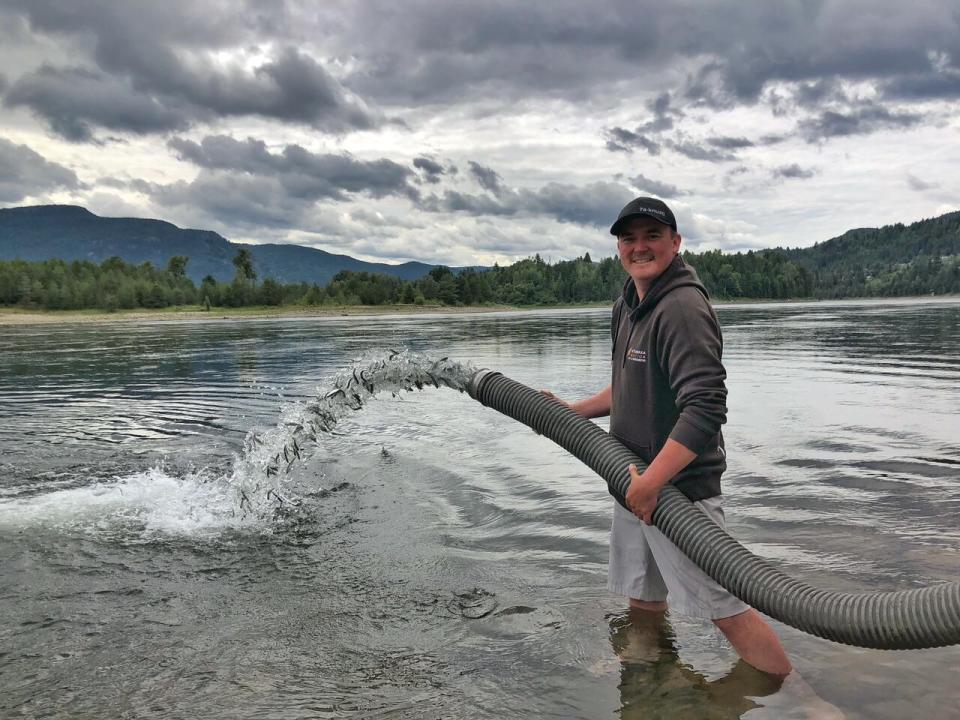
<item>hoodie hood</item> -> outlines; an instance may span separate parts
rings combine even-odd
[[[677,254],[669,266],[654,282],[641,301],[639,297],[636,286],[632,278],[628,277],[625,283],[622,293],[625,305],[630,313],[631,319],[635,322],[655,307],[663,297],[676,288],[687,286],[694,287],[703,294],[704,298],[709,299],[708,292],[693,268],[684,261],[681,255]]]

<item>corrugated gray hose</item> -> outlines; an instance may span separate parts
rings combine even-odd
[[[960,643],[960,583],[943,583],[924,588],[891,592],[847,593],[821,590],[792,578],[747,550],[693,505],[680,491],[668,484],[660,493],[652,520],[655,525],[694,562],[728,591],[758,610],[793,627],[819,637],[859,647],[895,650],[941,647]],[[597,425],[537,391],[494,372],[482,369],[472,378],[468,390],[470,395],[481,403],[523,423],[562,446],[606,480],[611,494],[622,504],[630,482],[628,466],[634,462],[641,470],[645,463]]]

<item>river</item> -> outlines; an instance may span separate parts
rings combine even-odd
[[[774,623],[807,689],[781,688],[741,663],[711,623],[677,616],[654,628],[632,620],[604,584],[611,499],[601,481],[554,444],[458,392],[434,389],[378,397],[340,421],[281,476],[283,501],[274,514],[246,512],[234,492],[249,433],[275,434],[344,367],[397,351],[455,358],[571,399],[596,391],[609,380],[610,342],[607,310],[567,310],[459,315],[31,325],[0,328],[0,717],[61,718],[783,718],[808,716],[820,697],[851,718],[959,718],[958,648],[888,652],[845,647]],[[894,590],[959,579],[960,560],[960,300],[922,300],[721,306],[729,395],[725,500],[728,530],[749,548],[802,580],[834,590]]]

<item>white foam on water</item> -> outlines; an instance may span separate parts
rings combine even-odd
[[[169,474],[161,465],[108,482],[97,482],[85,487],[61,490],[25,498],[0,501],[0,527],[21,529],[36,527],[97,532],[129,528],[146,537],[161,535],[192,537],[217,535],[228,529],[266,529],[260,519],[237,511],[234,490],[226,479],[213,477],[202,471],[179,477]]]
[[[341,417],[361,409],[377,392],[397,393],[432,386],[463,390],[475,369],[447,359],[434,360],[418,354],[395,350],[370,354],[338,373],[329,388],[319,389],[315,398],[307,403],[290,403],[282,409],[276,426],[264,432],[249,434],[244,452],[234,458],[230,472],[225,475],[202,471],[173,476],[161,465],[108,482],[96,482],[84,487],[58,490],[26,498],[0,499],[0,528],[46,527],[88,531],[97,533],[132,530],[147,538],[159,536],[212,537],[232,528],[270,533],[280,525],[278,517],[301,503],[289,470],[300,462],[307,460],[323,435],[332,432]]]

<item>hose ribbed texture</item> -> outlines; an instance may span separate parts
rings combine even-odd
[[[843,593],[818,589],[790,577],[747,550],[699,510],[676,488],[669,484],[660,492],[652,523],[713,579],[746,603],[777,620],[818,637],[860,647],[895,650],[941,647],[960,643],[960,583],[943,583],[920,589],[869,593]],[[521,422],[565,448],[607,481],[610,492],[622,505],[630,482],[628,466],[633,463],[643,470],[644,462],[595,424],[544,395],[498,373],[482,370],[471,381],[468,392],[479,402]]]

